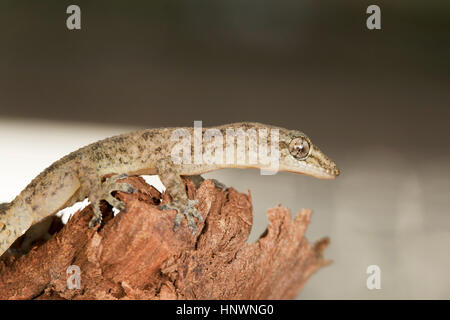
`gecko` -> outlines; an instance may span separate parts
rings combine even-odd
[[[101,223],[102,215],[99,204],[103,200],[121,212],[126,212],[126,205],[111,194],[116,191],[133,193],[137,190],[130,184],[118,181],[130,176],[137,175],[158,175],[173,201],[158,207],[162,210],[177,210],[174,225],[174,232],[178,229],[184,217],[195,235],[196,230],[195,218],[200,222],[202,218],[195,206],[197,202],[188,198],[182,176],[195,177],[211,171],[227,168],[252,168],[261,169],[265,166],[258,162],[250,161],[250,156],[252,143],[261,140],[261,136],[249,134],[255,132],[278,132],[277,138],[267,135],[267,141],[277,148],[278,171],[284,171],[311,176],[322,179],[334,179],[341,173],[333,161],[320,151],[302,131],[251,122],[241,122],[200,129],[200,139],[210,128],[216,134],[222,135],[227,138],[218,142],[228,146],[236,146],[238,139],[229,139],[226,135],[231,132],[248,134],[244,138],[244,147],[231,154],[231,161],[174,161],[173,152],[180,144],[179,139],[174,139],[174,134],[182,129],[193,137],[194,142],[187,151],[190,156],[199,156],[194,145],[200,143],[201,151],[211,151],[211,143],[196,139],[194,127],[147,129],[119,135],[90,144],[67,155],[55,162],[33,179],[17,197],[9,203],[0,204],[0,255],[7,251],[14,241],[32,227],[44,222],[61,210],[87,198],[90,202],[93,210],[93,215],[88,227],[93,228]],[[238,158],[239,150],[245,153],[243,158]]]

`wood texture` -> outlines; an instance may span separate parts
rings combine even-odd
[[[105,205],[103,224],[95,229],[89,229],[88,225],[92,212],[90,206],[78,212],[45,243],[37,243],[29,253],[21,256],[3,255],[0,261],[0,299],[290,299],[295,298],[310,276],[317,270],[330,262],[322,258],[322,253],[328,244],[327,237],[312,246],[304,236],[312,211],[303,208],[293,220],[288,209],[279,207],[268,210],[269,227],[256,243],[247,244],[252,225],[252,206],[250,194],[239,193],[232,188],[224,190],[218,188],[209,180],[204,181],[197,191],[191,180],[185,179],[189,196],[199,200],[198,208],[203,217],[203,222],[197,222],[198,230],[196,235],[192,234],[185,221],[177,232],[173,232],[174,211],[161,211],[156,208],[160,201],[171,201],[167,194],[161,194],[139,177],[132,177],[127,180],[140,191],[135,194],[118,193],[117,197],[124,201],[129,211],[113,216],[111,209]],[[81,289],[67,289],[68,265],[77,265],[81,271]]]

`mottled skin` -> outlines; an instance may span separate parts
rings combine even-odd
[[[53,215],[61,209],[88,198],[94,209],[94,216],[90,223],[91,228],[101,221],[100,201],[105,200],[115,208],[125,211],[125,205],[110,194],[114,191],[132,192],[136,191],[130,184],[117,182],[129,175],[158,174],[173,200],[170,204],[161,207],[164,209],[174,209],[178,211],[175,223],[175,231],[179,226],[183,216],[187,218],[189,226],[195,231],[195,223],[193,218],[201,219],[194,206],[195,202],[188,199],[181,176],[193,176],[223,168],[261,168],[260,164],[174,164],[171,158],[172,149],[179,142],[171,140],[172,133],[175,128],[159,128],[139,131],[104,139],[77,150],[57,161],[40,174],[10,203],[0,205],[0,255],[9,248],[14,241],[34,225]],[[225,129],[280,129],[279,146],[280,153],[279,170],[309,175],[325,179],[332,179],[339,175],[339,171],[334,163],[321,152],[318,148],[311,144],[308,156],[304,159],[298,159],[292,155],[289,144],[294,138],[305,135],[298,130],[289,130],[257,123],[236,123],[215,127],[225,136]],[[194,128],[185,128],[192,135]],[[209,148],[205,142],[202,149]],[[104,176],[114,174],[105,180]],[[248,152],[248,144],[246,144],[246,152]]]

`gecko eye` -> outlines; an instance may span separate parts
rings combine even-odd
[[[309,140],[305,137],[300,136],[302,137],[297,137],[291,140],[290,144],[289,145],[289,150],[292,156],[296,158],[298,160],[302,160],[306,159],[309,155],[311,149]]]

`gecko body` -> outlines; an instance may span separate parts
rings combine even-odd
[[[126,212],[125,205],[110,194],[115,190],[130,193],[137,191],[131,185],[118,181],[130,175],[150,175],[157,174],[171,196],[172,202],[160,208],[167,210],[176,210],[175,231],[185,216],[189,225],[195,232],[195,223],[194,218],[201,219],[201,215],[197,211],[193,200],[188,199],[181,176],[194,176],[211,171],[224,168],[264,168],[260,163],[249,163],[250,143],[252,139],[258,142],[258,136],[248,136],[243,150],[246,154],[243,161],[238,161],[237,151],[231,161],[221,163],[192,161],[176,164],[173,159],[173,150],[181,143],[172,137],[175,130],[182,129],[195,138],[195,128],[166,128],[142,130],[105,139],[91,144],[71,153],[57,161],[37,176],[12,202],[0,205],[0,255],[4,253],[18,237],[22,235],[34,225],[43,221],[60,210],[88,198],[93,206],[94,215],[90,223],[91,228],[101,222],[100,200],[104,200],[117,209]],[[278,143],[279,148],[279,157],[278,170],[304,174],[326,179],[333,179],[340,174],[337,166],[315,146],[311,142],[307,136],[301,132],[258,123],[249,123],[245,122],[214,127],[215,133],[225,137],[229,130],[241,131],[276,130],[279,134],[276,142],[272,136],[268,136],[268,142]],[[215,146],[204,142],[200,144],[201,151],[208,151]],[[194,140],[191,154],[197,153]],[[205,133],[209,129],[201,128],[201,134]],[[230,142],[224,139],[223,145]],[[105,180],[104,176],[113,175]]]

